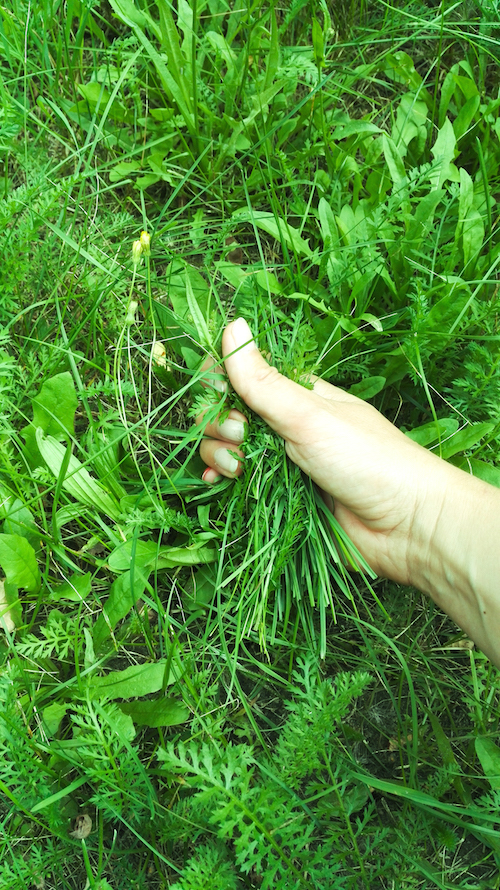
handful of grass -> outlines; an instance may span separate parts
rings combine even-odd
[[[326,629],[328,612],[335,619],[335,600],[339,592],[345,595],[357,610],[353,592],[355,588],[349,569],[373,578],[373,573],[326,505],[318,488],[287,456],[284,441],[235,397],[229,400],[249,416],[249,432],[243,447],[245,458],[243,474],[227,488],[223,507],[226,518],[226,529],[219,567],[218,586],[227,590],[229,605],[238,607],[241,635],[257,629],[262,647],[275,639],[279,627],[284,635],[290,623],[301,622],[309,637],[314,639],[317,635],[314,611],[318,609],[320,621],[320,652],[323,657],[326,651]],[[272,362],[284,373],[300,382],[306,379],[307,352],[309,329],[295,325],[295,330],[273,338]],[[268,336],[265,349],[270,345]]]

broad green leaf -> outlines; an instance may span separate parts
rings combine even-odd
[[[235,71],[235,64],[237,57],[237,55],[223,35],[217,32],[211,30],[206,32],[205,38],[215,51],[215,52],[220,54],[230,74],[234,75]]]
[[[457,431],[447,442],[442,444],[441,456],[446,459],[460,452],[467,450],[477,444],[480,440],[494,429],[494,423],[484,422],[469,425],[462,429]]]
[[[88,682],[88,688],[93,698],[104,697],[111,700],[121,698],[128,699],[147,695],[162,690],[166,685],[170,685],[177,680],[172,670],[167,678],[165,674],[168,660],[163,659],[156,662],[132,666],[121,671],[113,671],[102,677],[91,677]]]
[[[159,547],[154,541],[137,541],[134,549],[134,542],[130,540],[119,545],[109,556],[108,565],[112,571],[120,572],[129,568],[133,557],[135,565],[158,570],[215,562],[216,554],[215,549],[207,543],[207,533],[199,534],[194,543],[185,547],[173,547],[165,546]]]
[[[466,266],[475,260],[483,247],[485,232],[484,222],[480,213],[476,209],[471,209],[463,221],[462,232],[462,236],[464,265]]]
[[[251,280],[254,276],[243,267],[226,260],[221,260],[215,264],[217,270],[238,292],[243,288],[248,287]]]
[[[201,346],[209,352],[213,352],[214,350],[206,319],[195,297],[189,275],[186,275],[186,296],[189,312],[196,328],[197,336]],[[207,312],[209,312],[209,308],[207,305]]]
[[[437,422],[431,421],[405,433],[405,435],[422,446],[426,447],[435,442],[442,441],[452,435],[457,431],[459,425],[458,420],[454,417],[448,418],[440,418]]]
[[[106,714],[107,719],[120,739],[125,741],[132,742],[135,737],[136,733],[135,727],[132,718],[124,713],[115,705],[110,705],[109,707],[101,706],[102,712]]]
[[[183,604],[186,609],[190,611],[197,611],[201,610],[213,600],[216,588],[216,580],[217,572],[216,567],[210,566],[202,566],[193,573],[193,587],[184,593],[183,600]]]
[[[174,311],[179,318],[187,320],[190,314],[190,310],[187,295],[187,279],[189,278],[192,293],[197,305],[205,318],[208,318],[210,293],[205,278],[191,265],[175,259],[167,267],[165,274],[168,290],[168,296]],[[191,332],[195,335],[196,331],[191,318]]]
[[[403,188],[407,185],[407,179],[403,161],[400,152],[392,139],[388,135],[384,133],[382,138],[384,155],[389,171],[390,176],[394,185],[394,189],[396,192]]]
[[[116,521],[120,515],[120,508],[118,502],[108,494],[88,472],[78,459],[73,455],[71,455],[63,484],[63,488],[77,500],[82,503],[104,513]],[[66,452],[66,448],[51,436],[44,436],[42,429],[37,429],[36,438],[39,450],[47,465],[56,478],[58,479]]]
[[[373,377],[369,377],[350,387],[349,392],[359,398],[366,400],[371,398],[380,392],[386,384],[386,378],[382,376],[375,376]]]
[[[134,571],[126,571],[117,578],[111,586],[109,597],[104,605],[102,614],[98,618],[93,630],[93,639],[95,648],[98,649],[102,644],[109,637],[119,621],[126,617],[126,616],[143,594],[148,580],[149,572],[141,569],[139,565],[134,565]]]
[[[77,84],[77,89],[84,98],[76,103],[76,108],[80,111],[86,111],[88,105],[92,113],[101,114],[107,109],[107,116],[108,118],[124,122],[130,120],[130,115],[117,99],[110,103],[111,95],[100,83],[93,81],[86,84]]]
[[[160,37],[160,32],[157,26],[150,17],[140,10],[132,0],[110,0],[110,4],[116,14],[129,26],[136,25],[142,28],[150,27],[158,38]]]
[[[167,698],[163,697],[159,699],[142,701],[137,701],[121,704],[118,706],[122,712],[130,716],[136,725],[145,725],[154,728],[165,726],[173,726],[181,724],[187,721],[190,716],[190,712],[186,705],[172,698]]]
[[[318,207],[318,212],[321,234],[327,256],[327,274],[332,287],[336,287],[344,272],[345,264],[338,254],[340,235],[335,215],[329,203],[323,198],[321,198]]]
[[[453,162],[458,151],[456,149],[456,137],[450,120],[446,118],[438,134],[431,151],[434,159],[430,179],[435,188],[440,188],[446,180],[459,181],[460,175],[457,168]]]
[[[38,529],[33,515],[29,509],[24,506],[23,502],[5,489],[1,491],[0,518],[4,516],[4,524],[3,531],[8,534],[16,534],[27,539],[35,549],[39,549],[40,545],[40,533]]]
[[[465,281],[459,279],[446,281],[440,288],[444,295],[430,310],[427,316],[420,326],[420,331],[428,337],[430,342],[442,340],[443,335],[450,336],[459,318],[470,300],[470,288]]]
[[[460,798],[464,803],[470,802],[470,793],[462,781],[460,774],[460,770],[448,736],[443,729],[438,719],[432,711],[426,708],[426,711],[430,720],[436,741],[445,767],[451,767],[450,773],[454,774],[453,783]]]
[[[84,574],[79,574],[75,573],[67,580],[53,589],[50,596],[50,602],[56,602],[63,600],[80,603],[86,601],[91,591],[92,586],[91,573],[88,572]]]
[[[0,578],[0,631],[11,633],[15,631],[16,627],[20,626],[22,622],[22,610],[18,595],[18,590],[16,586],[8,583],[4,580]]]
[[[54,702],[42,710],[43,727],[45,732],[49,738],[54,737],[58,731],[60,725],[69,707],[69,704],[62,704],[58,702]]]
[[[255,273],[254,277],[258,285],[267,292],[276,295],[280,295],[284,289],[276,277],[276,276],[267,270],[261,269],[256,272]]]
[[[472,473],[473,475],[494,486],[500,488],[500,468],[496,467],[489,463],[475,458],[467,457],[458,457],[456,458],[451,458],[451,463],[467,472]]]
[[[359,316],[359,320],[366,322],[372,326],[377,332],[382,333],[383,331],[383,326],[381,320],[375,316],[371,313],[366,312]],[[377,272],[373,273],[374,275],[379,273],[377,268]],[[354,294],[355,289],[353,289]]]
[[[463,221],[472,207],[474,196],[474,190],[472,178],[465,168],[461,167],[460,170],[460,187],[459,210],[459,221]]]
[[[460,109],[459,113],[453,123],[453,128],[457,141],[461,139],[467,132],[480,105],[480,98],[478,93],[467,100],[463,107]]]
[[[109,181],[113,183],[123,181],[121,180],[127,179],[135,173],[142,173],[141,165],[136,161],[129,162],[123,161],[115,165],[108,173]]]
[[[394,53],[388,53],[384,58],[384,71],[394,82],[405,85],[413,89],[419,89],[421,85],[422,81],[421,75],[417,72],[412,58],[405,51],[398,51]],[[419,90],[419,95],[424,95],[423,90]]]
[[[39,427],[46,435],[50,435],[59,439],[63,437],[68,438],[74,435],[74,418],[78,402],[72,376],[69,372],[63,372],[47,380],[42,386],[37,396],[32,400],[33,414],[33,421],[23,431],[28,459],[33,467],[41,464],[40,454],[36,440],[36,431]]]
[[[326,199],[322,197],[319,202],[318,207],[318,212],[321,234],[325,248],[330,248],[338,243],[339,235],[334,213],[330,205]]]
[[[136,541],[129,540],[120,544],[113,550],[108,559],[108,564],[111,571],[118,572],[126,571],[130,566],[133,560],[134,566],[141,568],[152,567],[158,562],[161,552],[168,548],[159,546],[153,541],[136,540]]]
[[[426,137],[427,107],[425,103],[417,98],[413,92],[407,92],[403,96],[398,107],[396,120],[391,134],[394,142],[402,155],[406,155],[409,144],[416,139],[412,147],[412,154],[419,156],[425,144]]]
[[[348,122],[340,124],[333,129],[332,139],[337,140],[348,138],[353,135],[357,135],[366,136],[374,134],[378,134],[382,132],[380,128],[369,121],[363,120],[353,120]]]
[[[462,167],[460,167],[460,190],[458,216],[455,232],[455,244],[457,244],[462,235],[464,221],[472,208],[474,197],[474,191],[473,182],[469,173]]]
[[[266,68],[266,72],[264,85],[264,89],[268,89],[273,83],[279,68],[280,51],[278,31],[275,9],[271,9],[270,15],[271,19],[271,36],[270,45],[267,53]],[[315,37],[315,27],[314,29],[315,20],[313,20],[313,46]]]
[[[155,0],[160,13],[162,47],[166,53],[168,61],[168,69],[173,75],[188,109],[192,111],[192,80],[191,61],[190,57],[192,44],[191,38],[193,27],[193,20],[192,9],[182,0],[178,0],[177,9],[177,24],[184,30],[185,38],[181,47],[181,39],[178,28],[171,12],[171,4],[165,0]]]
[[[433,225],[435,211],[445,193],[443,189],[434,189],[427,194],[417,203],[414,214],[409,222],[407,232],[403,244],[403,252],[419,250],[423,241],[428,235]]]
[[[248,222],[253,224],[265,231],[278,241],[285,243],[299,254],[308,257],[312,257],[312,252],[307,241],[302,238],[297,230],[282,219],[276,216],[271,212],[244,209],[233,212],[233,218],[235,223]]]
[[[15,534],[0,534],[0,565],[6,577],[8,583],[36,594],[40,586],[40,575],[34,549],[25,538]]]
[[[322,66],[324,62],[324,40],[322,27],[314,16],[312,23],[312,40],[314,55],[315,65]]]
[[[491,738],[479,736],[475,740],[475,750],[485,775],[489,782],[493,790],[500,790],[500,749]]]
[[[449,110],[450,103],[457,87],[456,84],[456,79],[453,71],[454,65],[451,71],[447,73],[442,84],[440,93],[439,114],[439,127],[442,127],[444,123]]]

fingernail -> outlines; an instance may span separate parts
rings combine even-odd
[[[218,448],[214,454],[214,460],[220,469],[230,473],[235,473],[238,468],[238,461],[230,453],[226,448]]]
[[[220,435],[224,438],[237,443],[243,442],[245,434],[245,429],[244,424],[240,421],[230,419],[226,419],[223,423],[219,424],[217,428]]]
[[[228,389],[228,385],[226,381],[220,377],[213,376],[210,381],[214,389],[221,393],[226,393]]]
[[[217,365],[204,369],[205,362],[202,368],[203,375],[201,382],[203,386],[209,386],[221,393],[227,393],[228,387],[227,378],[222,367]]]
[[[213,468],[207,467],[202,475],[202,480],[209,484],[213,484],[221,478]]]
[[[232,332],[236,348],[240,351],[253,351],[257,348],[251,331],[249,326],[244,318],[240,317],[232,323]]]

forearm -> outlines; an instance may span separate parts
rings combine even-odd
[[[443,464],[433,506],[428,510],[423,509],[413,531],[409,572],[411,583],[430,596],[470,637],[493,662],[500,666],[500,490],[481,481],[447,464]]]

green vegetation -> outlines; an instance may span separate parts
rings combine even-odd
[[[0,9],[1,73],[0,462],[0,885],[4,890],[88,887],[92,890],[239,888],[405,888],[499,888],[500,674],[421,594],[347,569],[360,561],[310,484],[286,458],[282,444],[257,417],[251,418],[242,479],[205,485],[198,450],[202,429],[192,423],[201,406],[212,417],[239,401],[200,381],[217,382],[221,334],[228,319],[243,314],[272,363],[307,385],[308,373],[320,374],[372,402],[418,442],[493,484],[500,485],[499,215],[500,121],[499,11],[496,3],[288,2],[188,0],[14,0]],[[213,370],[200,371],[209,354]]]

